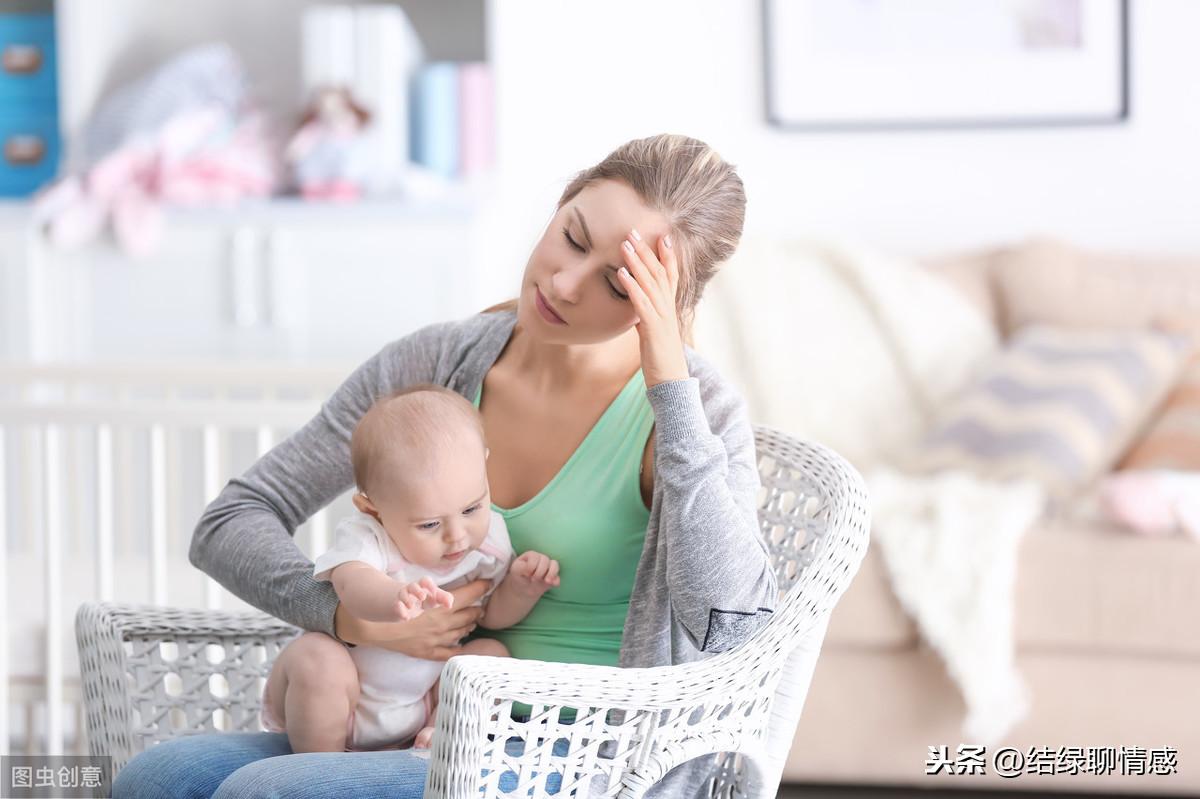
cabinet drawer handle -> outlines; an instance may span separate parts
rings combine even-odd
[[[4,48],[2,58],[3,69],[6,73],[16,75],[25,75],[37,72],[43,63],[43,53],[42,48],[36,45],[20,44],[10,44]]]
[[[25,166],[39,163],[46,154],[46,144],[41,136],[17,134],[9,137],[4,144],[4,158],[9,164]]]

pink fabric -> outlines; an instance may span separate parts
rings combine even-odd
[[[498,560],[508,561],[512,559],[513,553],[509,551],[505,551],[486,538],[481,544],[479,548],[483,553]]]
[[[83,175],[68,177],[48,189],[37,200],[39,217],[45,222],[50,240],[60,247],[75,247],[90,241],[109,222],[118,244],[131,256],[143,257],[155,251],[165,229],[162,206],[229,206],[246,197],[266,197],[272,192],[278,170],[260,118],[252,113],[235,120],[217,108],[200,107],[176,115],[153,135],[135,136],[104,156]]]
[[[350,202],[358,200],[362,194],[359,186],[349,181],[339,180],[331,180],[327,182],[305,184],[301,190],[302,196],[307,200],[316,200],[342,202]]]
[[[1115,520],[1144,535],[1153,536],[1171,535],[1181,531],[1200,542],[1200,472],[1191,473],[1166,470],[1136,470],[1117,472],[1107,477],[1101,486],[1100,497],[1105,511]]]

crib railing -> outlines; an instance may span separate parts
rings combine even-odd
[[[0,753],[67,754],[88,752],[79,717],[78,667],[72,625],[75,608],[86,598],[213,608],[249,608],[188,563],[187,550],[198,515],[226,483],[274,445],[309,420],[351,367],[326,366],[137,364],[101,366],[0,365],[0,571],[6,578],[0,597],[0,731]],[[296,531],[297,542],[310,557],[326,547],[330,515],[349,509],[344,497]]]

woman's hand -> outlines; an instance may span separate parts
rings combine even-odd
[[[618,276],[632,302],[639,320],[636,326],[639,335],[643,375],[648,388],[660,383],[689,377],[676,308],[676,296],[679,280],[679,267],[669,234],[659,240],[656,253],[634,229],[621,248],[627,266],[618,271]]]
[[[358,645],[378,646],[419,658],[431,660],[444,660],[461,653],[460,641],[474,629],[483,612],[482,608],[475,605],[492,584],[490,580],[480,579],[452,591],[454,608],[436,607],[425,610],[421,615],[411,620],[398,622],[372,622],[353,617],[340,602],[335,610],[335,633],[341,640]]]

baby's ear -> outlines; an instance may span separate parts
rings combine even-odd
[[[360,492],[356,492],[352,498],[352,502],[355,508],[361,512],[378,518],[378,511],[364,494]]]

